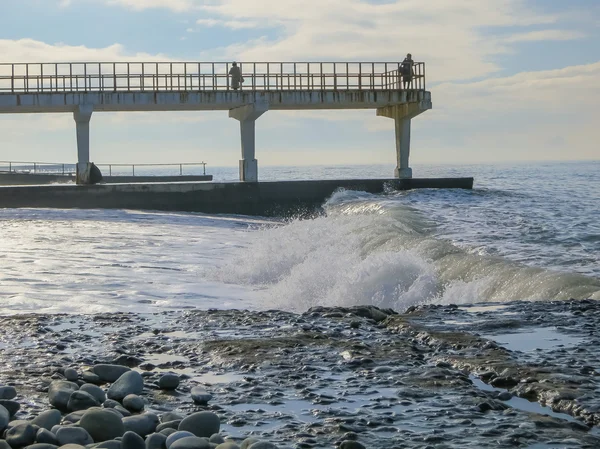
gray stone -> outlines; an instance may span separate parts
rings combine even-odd
[[[0,439],[0,449],[12,449],[8,443],[4,440]]]
[[[178,430],[183,430],[188,431],[199,437],[204,437],[208,438],[214,434],[219,433],[220,427],[220,418],[214,413],[206,411],[202,411],[193,414],[183,419],[179,426]]]
[[[0,399],[0,405],[7,409],[10,415],[11,416],[15,416],[17,412],[18,412],[20,408],[20,404],[16,401]]]
[[[161,415],[161,422],[167,422],[177,420],[181,420],[185,417],[181,415],[173,412],[167,412]]]
[[[114,382],[125,373],[130,371],[130,368],[123,366],[119,365],[105,364],[97,364],[92,369],[93,373],[99,377],[101,381],[106,382]]]
[[[248,449],[278,449],[278,447],[274,444],[269,442],[259,441],[248,446]]]
[[[64,374],[65,378],[69,381],[76,382],[79,377],[78,372],[74,369],[72,368],[68,368],[64,370]]]
[[[49,401],[51,405],[60,410],[66,410],[71,394],[79,389],[78,385],[72,382],[59,380],[57,381],[53,381],[50,385],[48,395],[49,393]]]
[[[80,390],[72,392],[66,408],[70,411],[75,411],[86,410],[92,407],[99,406],[100,404],[92,395],[84,391],[78,391]]]
[[[219,444],[225,443],[226,442],[223,436],[217,433],[215,434],[214,434],[209,438],[209,442]]]
[[[170,449],[170,447],[173,443],[179,439],[188,437],[192,436],[196,436],[192,433],[187,431],[176,431],[168,436],[165,443],[167,449]]]
[[[191,394],[192,398],[196,403],[201,404],[206,404],[212,399],[212,395],[206,391],[206,390],[201,387],[192,387]]]
[[[177,432],[177,430],[176,429],[168,428],[164,428],[159,432],[167,437],[173,433]]]
[[[74,444],[78,444],[84,446],[93,443],[94,441],[90,434],[86,430],[85,428],[72,426],[70,427],[62,427],[57,431],[56,436],[58,441],[60,445]]]
[[[4,407],[0,405],[0,432],[2,432],[7,426],[10,421],[10,415],[7,409]]]
[[[35,440],[38,444],[39,443],[54,445],[58,445],[58,441],[55,435],[47,429],[43,428],[39,428],[36,434]]]
[[[105,403],[106,399],[106,395],[104,391],[99,387],[90,383],[86,383],[80,387],[79,391],[83,391],[89,394],[94,397],[99,404]]]
[[[31,423],[47,430],[51,430],[53,426],[57,425],[60,423],[62,416],[59,410],[48,410],[41,413],[32,420]]]
[[[216,446],[216,449],[240,449],[240,448],[236,443],[232,442],[223,442],[225,443],[221,443]]]
[[[127,417],[132,415],[132,413],[131,412],[120,405],[118,405],[111,410],[113,410],[118,411],[123,417]]]
[[[10,446],[14,448],[18,448],[30,445],[35,442],[36,435],[38,428],[30,424],[20,424],[16,426],[11,428],[6,432],[5,439]]]
[[[138,372],[130,371],[125,373],[116,381],[112,384],[107,393],[108,398],[119,401],[123,399],[130,394],[142,394],[144,383],[142,376]]]
[[[188,437],[181,438],[172,443],[167,449],[211,449],[210,444],[207,438],[202,438],[194,436],[186,436]]]
[[[120,405],[121,404],[117,401],[110,399],[106,399],[103,403],[103,407],[106,408],[114,408]]]
[[[144,439],[136,433],[130,431],[126,431],[121,440],[121,449],[144,449],[146,448]]]
[[[159,423],[158,416],[152,413],[145,413],[141,415],[132,416],[123,418],[122,422],[126,431],[132,431],[143,437],[148,435],[154,433]]]
[[[57,449],[58,447],[58,445],[47,443],[36,443],[26,447],[25,449]]]
[[[92,384],[100,384],[103,382],[99,376],[93,372],[91,371],[85,371],[82,373],[82,377],[84,381],[89,383]]]
[[[88,410],[78,410],[80,411],[73,412],[67,415],[63,418],[63,423],[69,423],[73,424],[76,423],[81,420],[81,419],[87,411]]]
[[[97,449],[121,449],[121,442],[118,440],[107,440],[107,441],[99,443],[94,447]]]
[[[108,410],[93,409],[87,411],[80,420],[79,425],[87,431],[96,442],[101,442],[114,439],[114,438],[121,437],[125,432],[122,420],[116,413]]]
[[[178,375],[170,373],[162,375],[159,381],[159,387],[164,390],[174,390],[178,387],[180,383],[180,379]]]
[[[145,441],[146,449],[166,449],[166,444],[167,436],[160,433],[155,433],[148,436]]]
[[[86,447],[79,444],[68,444],[61,446],[61,449],[86,449]]]
[[[157,428],[156,431],[159,432],[164,429],[171,428],[177,430],[182,420],[183,419],[179,419],[175,420],[166,422],[162,422]]]
[[[240,448],[241,449],[248,449],[251,445],[260,441],[256,438],[255,438],[249,437],[251,438],[247,438],[241,443]]]
[[[0,399],[4,399],[9,400],[14,399],[17,395],[17,393],[16,389],[12,386],[0,386]]]
[[[130,394],[123,398],[122,404],[125,408],[131,411],[138,412],[142,411],[145,405],[144,400],[139,396],[135,394]]]
[[[356,441],[350,440],[346,440],[341,443],[340,448],[341,449],[366,449],[365,446],[360,443]]]

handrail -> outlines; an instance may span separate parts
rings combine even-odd
[[[74,63],[0,63],[0,94],[7,93],[130,92],[148,91],[159,92],[181,91],[186,92],[234,90],[229,72],[233,64],[228,62],[78,62]],[[240,62],[239,66],[245,82],[240,85],[240,90],[262,91],[349,90],[425,90],[425,62],[414,62],[412,78],[407,82],[402,73],[402,63],[398,62]]]
[[[29,173],[38,174],[36,173],[70,175],[76,173],[76,164],[72,163],[33,162],[13,161],[0,161],[0,173]],[[195,163],[149,163],[127,164],[120,163],[112,164],[95,164],[99,167],[109,167],[109,172],[108,176],[112,176],[112,167],[132,167],[132,176],[136,176],[135,171],[135,167],[179,167],[179,175],[183,177],[183,167],[190,166],[202,166],[203,170],[203,175],[206,175],[206,162],[199,162]],[[3,166],[8,167],[8,170],[2,170]],[[47,168],[52,166],[54,169]]]

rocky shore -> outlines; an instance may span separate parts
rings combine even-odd
[[[6,316],[0,319],[0,449],[106,448],[111,449],[248,449],[301,448],[379,449],[412,448],[600,448],[600,392],[597,384],[600,367],[600,332],[596,323],[600,305],[593,300],[472,306],[429,306],[413,308],[402,314],[370,307],[310,309],[307,313],[181,310],[157,314],[47,315]]]

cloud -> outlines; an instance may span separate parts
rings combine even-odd
[[[514,34],[504,39],[504,42],[509,43],[545,41],[562,41],[582,39],[587,36],[583,33],[578,31],[552,29],[550,30],[546,30],[534,31],[523,33]]]
[[[196,23],[199,25],[206,27],[220,27],[232,29],[236,30],[239,29],[243,29],[260,28],[259,22],[253,21],[227,20],[229,21],[214,19],[198,19]]]
[[[138,11],[146,9],[153,9],[157,8],[164,9],[168,9],[177,12],[184,12],[199,7],[201,2],[194,0],[107,0],[108,5],[118,5]]]

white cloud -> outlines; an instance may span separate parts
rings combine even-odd
[[[255,21],[227,20],[211,19],[198,19],[196,23],[201,26],[208,27],[222,27],[232,29],[241,29],[260,28],[259,23]]]
[[[585,34],[578,31],[550,29],[552,30],[544,30],[513,34],[504,39],[504,42],[509,43],[525,42],[544,41],[563,41],[581,39],[585,37]]]
[[[111,5],[118,5],[135,10],[140,11],[145,9],[162,8],[172,10],[176,12],[184,12],[199,6],[199,3],[204,3],[194,0],[107,0],[107,3]]]

